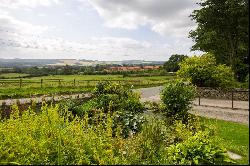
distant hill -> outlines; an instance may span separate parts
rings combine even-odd
[[[101,65],[109,64],[128,65],[164,65],[162,64],[166,61],[151,61],[135,60],[115,61],[100,61],[94,60],[96,61],[91,60],[87,60],[83,59],[82,60],[74,59],[6,59],[0,58],[0,67],[19,67],[38,66],[38,67],[45,66],[63,66],[67,65],[76,66],[94,66],[98,64]]]

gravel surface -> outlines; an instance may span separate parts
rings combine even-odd
[[[209,99],[201,98],[200,101],[201,106],[198,105],[198,99],[193,100],[193,110],[189,112],[197,115],[206,117],[210,118],[214,118],[223,120],[236,122],[243,123],[249,125],[249,101],[234,101],[234,108],[236,109],[231,109],[232,103],[232,101],[228,100]],[[141,100],[142,102],[149,101],[159,102],[160,100],[160,96],[159,94],[162,88],[162,86],[160,87],[144,88],[136,90],[140,92],[141,94]]]
[[[234,110],[226,108],[213,107],[199,106],[195,106],[194,105],[193,110],[190,111],[190,113],[201,116],[205,117],[218,119],[222,120],[235,122],[242,123],[249,125],[249,111],[245,110]]]

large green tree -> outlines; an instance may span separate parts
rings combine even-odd
[[[174,54],[173,56],[172,54],[168,61],[167,60],[164,64],[164,69],[169,72],[177,72],[175,71],[179,70],[179,63],[182,62],[185,58],[189,58],[188,57],[187,55],[182,55]]]
[[[192,50],[200,50],[205,52],[209,52],[215,55],[216,61],[219,63],[230,65],[234,71],[239,81],[243,81],[249,70],[248,60],[249,56],[249,46],[248,48],[249,41],[248,37],[249,33],[249,4],[248,0],[203,0],[198,4],[202,7],[198,10],[194,10],[192,14],[191,13],[191,18],[196,21],[198,25],[196,29],[190,32],[190,37],[194,40],[195,44],[192,46]]]

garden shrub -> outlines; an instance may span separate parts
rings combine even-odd
[[[210,54],[205,54],[199,57],[195,56],[186,59],[180,63],[180,68],[177,72],[178,76],[183,78],[190,79],[192,83],[200,87],[212,87],[231,88],[234,84],[235,80],[234,79],[234,75],[232,70],[229,66],[216,64],[216,60],[214,56]]]
[[[216,139],[210,136],[208,131],[198,131],[195,135],[191,136],[186,140],[182,142],[171,145],[168,149],[168,160],[170,164],[179,165],[194,165],[213,164],[220,164],[231,163],[233,162],[228,156],[226,153],[226,149],[222,148]]]
[[[165,106],[165,114],[166,116],[174,119],[175,120],[180,120],[186,121],[187,119],[188,111],[190,108],[191,103],[195,96],[195,86],[194,86],[190,84],[187,84],[180,79],[178,80],[177,80],[167,83],[161,93],[161,99]]]

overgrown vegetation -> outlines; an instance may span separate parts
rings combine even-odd
[[[47,106],[44,102],[38,114],[32,106],[26,110],[20,112],[17,106],[12,106],[12,112],[9,118],[3,117],[0,123],[0,163],[3,164],[221,164],[231,162],[226,153],[226,149],[220,144],[221,141],[213,134],[213,130],[200,124],[197,118],[193,117],[188,119],[186,124],[176,120],[171,124],[168,123],[168,116],[160,118],[152,115],[144,115],[145,119],[140,122],[137,115],[142,115],[144,108],[139,101],[139,96],[129,89],[127,89],[118,84],[112,84],[108,82],[98,84],[95,90],[95,97],[88,102],[76,106],[74,102]],[[124,132],[128,130],[133,132]]]
[[[142,114],[144,110],[144,106],[140,102],[139,98],[140,98],[139,94],[132,91],[132,89],[123,86],[119,84],[106,81],[99,83],[93,91],[94,95],[92,99],[87,102],[82,104],[76,105],[76,103],[70,100],[62,103],[62,107],[66,106],[76,115],[81,117],[87,114],[90,116],[96,116],[103,113],[102,117],[101,122],[97,121],[94,119],[90,119],[92,124],[99,123],[106,123],[106,114],[109,113],[115,116],[113,130],[116,130],[117,126],[121,124],[121,131],[124,137],[127,137],[141,130],[141,126],[144,120]]]
[[[233,72],[229,66],[218,64],[217,65],[215,57],[211,54],[205,54],[199,57],[197,56],[189,57],[191,58],[187,58],[182,62],[180,64],[180,68],[177,72],[178,76],[183,78],[188,79],[194,84],[200,87],[213,87],[230,88],[234,87],[235,81],[234,79]]]

